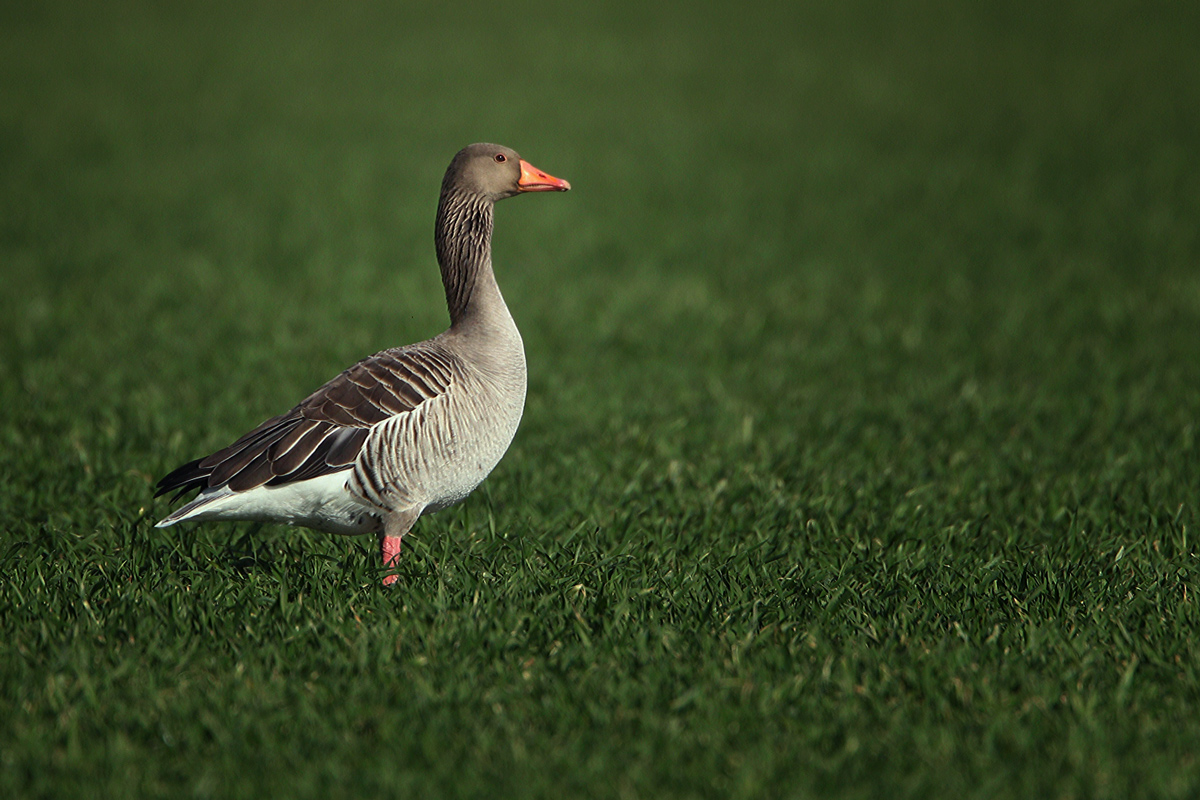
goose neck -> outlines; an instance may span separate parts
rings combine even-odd
[[[495,204],[487,197],[445,190],[440,198],[435,229],[435,241],[437,256],[445,289],[452,327],[463,321],[469,316],[480,289],[486,291],[487,284],[494,284],[491,262],[491,244]]]

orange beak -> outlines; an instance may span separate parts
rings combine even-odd
[[[520,162],[521,174],[518,184],[519,191],[524,192],[549,191],[566,191],[571,188],[569,182],[552,176],[535,167],[521,158]]]

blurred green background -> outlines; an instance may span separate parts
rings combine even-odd
[[[860,2],[677,7],[649,4],[42,3],[0,9],[0,691],[0,791],[9,796],[113,795],[247,797],[396,792],[430,796],[807,797],[1190,797],[1200,790],[1196,623],[1196,421],[1200,406],[1200,5],[1166,2]],[[168,505],[151,499],[153,481],[178,463],[211,452],[372,351],[433,336],[447,323],[431,240],[439,180],[452,154],[470,141],[500,141],[574,186],[572,193],[507,201],[497,210],[496,273],[526,342],[531,387],[523,426],[507,458],[471,500],[417,525],[395,590],[378,588],[373,543],[245,524],[154,531]]]

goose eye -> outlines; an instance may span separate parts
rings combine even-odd
[[[507,159],[506,155],[502,153],[498,153],[494,156],[494,160],[498,163],[506,163]]]

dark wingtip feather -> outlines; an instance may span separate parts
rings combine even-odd
[[[203,459],[196,459],[180,466],[162,478],[156,485],[155,498],[161,496],[177,489],[181,491],[171,500],[175,502],[192,489],[204,487],[207,481],[212,469],[201,469],[200,464]]]

